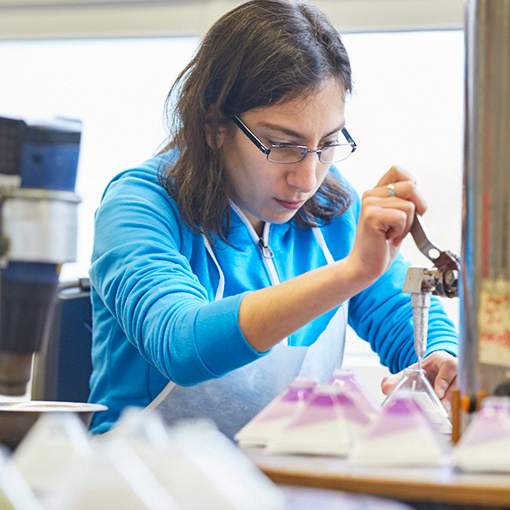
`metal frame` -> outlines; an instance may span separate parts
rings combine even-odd
[[[177,0],[0,0],[0,40],[67,39],[100,38],[192,36],[201,37],[215,20],[241,2],[240,0],[192,0],[187,2]],[[464,17],[464,0],[317,0],[312,2],[324,11],[341,33],[387,31],[417,30],[462,29]]]

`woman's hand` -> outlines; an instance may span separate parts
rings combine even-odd
[[[426,211],[427,207],[423,197],[417,188],[416,183],[411,175],[398,167],[392,167],[382,178],[374,189],[365,192],[362,198],[362,206],[354,246],[348,258],[354,273],[371,284],[388,269],[397,253],[404,238],[410,230],[414,217],[415,211],[421,215]]]
[[[451,414],[451,406],[452,392],[456,387],[456,381],[458,369],[458,359],[446,351],[435,351],[422,360],[422,367],[426,373],[427,378],[433,387],[448,413]],[[382,391],[386,396],[390,392],[402,376],[402,372],[384,378],[381,385]],[[414,364],[409,368],[418,368],[418,364]]]

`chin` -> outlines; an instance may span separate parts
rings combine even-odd
[[[295,212],[290,212],[275,214],[272,219],[270,219],[266,220],[270,223],[279,224],[283,224],[288,222],[292,220],[295,216],[297,212],[298,211],[293,211]]]

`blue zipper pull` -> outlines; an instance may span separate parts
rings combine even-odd
[[[263,237],[259,238],[258,245],[261,251],[263,257],[267,259],[270,259],[274,257],[274,255],[272,251],[264,239]]]

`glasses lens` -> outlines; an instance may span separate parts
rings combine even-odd
[[[349,157],[352,152],[353,148],[350,144],[339,144],[341,145],[328,146],[323,148],[320,154],[320,158],[321,162],[326,163],[332,163],[339,162]]]
[[[307,154],[308,150],[306,147],[295,146],[291,146],[275,147],[273,146],[268,156],[268,160],[272,162],[288,164],[300,162],[304,157]]]

